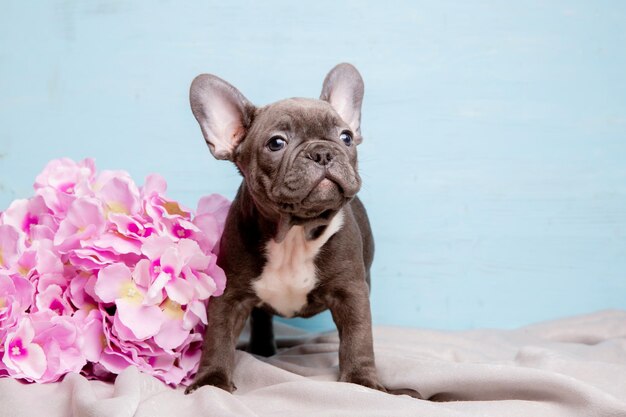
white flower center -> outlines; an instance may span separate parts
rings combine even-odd
[[[21,353],[21,351],[19,347],[18,346],[14,346],[11,351],[12,356],[19,356]]]

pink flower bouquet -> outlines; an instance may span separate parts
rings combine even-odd
[[[165,198],[166,183],[159,175],[150,175],[140,189],[125,171],[104,171],[98,174],[91,158],[78,163],[68,159],[52,160],[36,179],[34,197],[15,201],[0,216],[0,375],[38,382],[54,382],[69,372],[81,372],[90,377],[108,379],[129,366],[135,366],[169,384],[185,384],[196,372],[201,351],[201,338],[207,321],[206,304],[208,299],[222,294],[225,284],[224,272],[216,265],[217,246],[230,202],[217,194],[200,199],[195,216],[176,202]]]

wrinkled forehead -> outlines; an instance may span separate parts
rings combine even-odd
[[[282,100],[259,109],[255,119],[255,124],[264,131],[271,132],[291,132],[297,135],[310,136],[323,136],[340,127],[348,127],[346,123],[342,120],[330,104],[324,101],[320,100],[300,98],[292,98],[290,99]]]

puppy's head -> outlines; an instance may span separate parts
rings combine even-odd
[[[256,204],[265,213],[282,218],[289,218],[292,224],[329,216],[353,198],[360,189],[361,180],[358,174],[356,145],[361,142],[360,119],[363,94],[363,81],[355,67],[344,63],[333,68],[325,78],[320,99],[290,98],[257,109],[236,88],[216,76],[203,74],[195,78],[190,89],[191,107],[214,158],[232,160],[240,170]]]

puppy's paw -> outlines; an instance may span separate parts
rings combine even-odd
[[[352,372],[344,375],[340,377],[340,382],[347,382],[356,384],[384,392],[387,392],[386,388],[381,384],[379,383],[375,373],[373,372]]]
[[[231,393],[237,389],[230,379],[224,373],[220,372],[205,372],[207,373],[198,374],[195,379],[193,383],[186,388],[185,394],[190,394],[202,386],[207,385],[211,385],[219,388]]]
[[[394,395],[407,395],[413,398],[418,399],[424,399],[422,395],[417,391],[412,389],[407,388],[404,388],[400,389],[387,389],[387,392]]]

